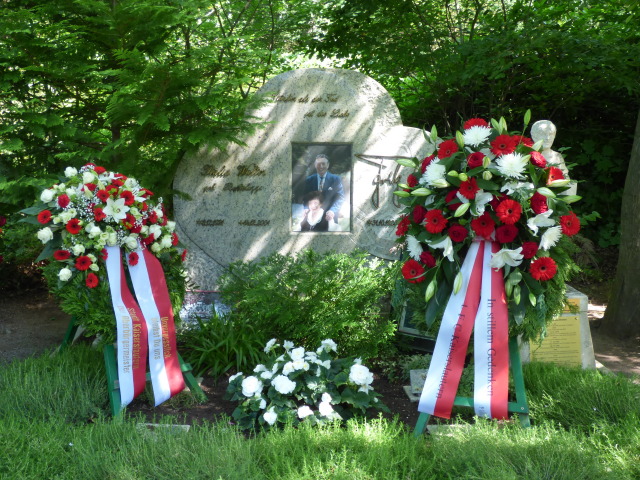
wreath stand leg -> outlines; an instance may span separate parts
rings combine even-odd
[[[508,409],[509,413],[517,413],[522,427],[530,427],[529,410],[525,390],[520,353],[518,346],[517,338],[513,337],[509,341],[510,363],[510,367],[514,382],[516,398],[516,402],[508,402]],[[420,413],[414,431],[414,436],[418,437],[424,433],[431,415],[426,413]],[[454,403],[455,406],[469,407],[474,408],[474,399],[470,397],[456,396]]]
[[[122,410],[120,398],[116,351],[113,345],[105,345],[103,348],[103,354],[107,379],[108,394],[111,414],[115,418],[119,417]],[[178,357],[185,384],[198,401],[205,402],[207,398],[198,383],[193,374],[191,365],[185,362],[179,353]],[[72,317],[62,342],[58,350],[61,351],[71,343],[79,326],[76,321],[75,317]],[[148,372],[145,379],[150,382],[150,375]]]

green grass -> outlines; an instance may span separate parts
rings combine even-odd
[[[106,392],[101,353],[86,348],[76,346],[59,355],[38,357],[0,366],[0,479],[196,479],[200,478],[253,480],[344,479],[354,480],[385,479],[606,479],[618,480],[640,478],[640,387],[623,377],[605,376],[597,372],[567,369],[541,364],[524,366],[533,427],[525,430],[516,422],[504,424],[482,420],[450,432],[414,438],[410,430],[397,422],[382,420],[348,422],[347,426],[302,427],[275,430],[248,438],[224,420],[193,427],[188,433],[157,430],[151,433],[136,426],[140,419],[130,417],[114,422],[107,416]],[[159,421],[169,423],[174,419],[164,418]]]

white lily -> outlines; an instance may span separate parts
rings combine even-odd
[[[515,191],[526,193],[530,195],[535,189],[533,183],[529,182],[519,182],[513,181],[515,182],[507,182],[501,187],[500,192],[506,192],[508,195],[512,195]]]
[[[534,235],[538,235],[538,227],[549,227],[555,225],[555,220],[549,218],[553,211],[554,210],[548,210],[548,211],[537,215],[531,218],[527,222],[527,226],[530,228]]]
[[[476,195],[474,201],[474,205],[472,208],[472,214],[475,216],[480,216],[485,213],[486,204],[490,202],[493,198],[493,195],[487,192],[480,190]]]
[[[107,204],[103,211],[107,216],[107,218],[111,218],[117,222],[126,218],[126,214],[129,210],[129,207],[125,205],[125,199],[121,198],[114,200],[108,197]]]
[[[453,261],[453,246],[451,238],[447,235],[443,240],[437,243],[428,243],[433,248],[443,249],[443,256],[448,257],[449,261]]]
[[[558,241],[562,235],[562,230],[560,226],[555,226],[546,230],[542,236],[540,242],[540,248],[543,250],[548,250],[554,246],[555,246]]]
[[[495,269],[499,269],[507,265],[515,267],[521,264],[523,257],[521,253],[523,247],[519,247],[516,249],[502,249],[496,253],[492,254],[492,258],[490,262],[490,267]]]

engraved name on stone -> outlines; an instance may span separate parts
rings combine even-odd
[[[239,220],[238,223],[239,225],[255,227],[267,226],[271,223],[269,219],[248,219],[246,220]]]
[[[222,226],[224,223],[224,219],[198,219],[200,220],[196,220],[196,225],[201,226]]]
[[[396,226],[397,224],[397,220],[391,219],[370,219],[366,221],[366,225],[372,226],[385,227],[392,226]]]

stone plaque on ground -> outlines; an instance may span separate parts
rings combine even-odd
[[[293,254],[309,248],[319,252],[349,252],[358,247],[384,259],[396,259],[398,255],[390,251],[394,247],[396,223],[401,208],[393,194],[398,182],[406,180],[406,174],[392,158],[421,158],[431,153],[421,130],[402,126],[398,109],[387,91],[373,79],[354,71],[329,69],[305,69],[287,72],[271,79],[257,93],[264,101],[261,107],[247,114],[264,124],[244,140],[245,145],[230,144],[221,149],[204,149],[182,160],[173,187],[192,196],[192,201],[175,198],[175,217],[180,238],[189,251],[187,269],[199,288],[213,290],[222,271],[233,261],[249,261],[272,253]]]

